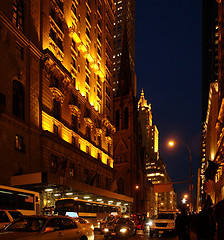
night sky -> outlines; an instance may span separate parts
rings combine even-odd
[[[167,172],[173,182],[180,181],[189,181],[190,177],[190,159],[187,147],[180,143],[171,149],[168,145],[168,141],[171,139],[184,142],[189,146],[192,153],[193,165],[193,179],[194,187],[193,191],[195,196],[197,171],[200,161],[200,144],[201,122],[201,70],[202,12],[201,0],[136,0],[136,60],[137,92],[139,98],[142,87],[144,89],[145,97],[152,107],[153,125],[156,125],[159,131],[159,145],[160,157],[165,161]],[[174,184],[178,197],[178,202],[182,198],[183,194],[188,192],[189,184]]]

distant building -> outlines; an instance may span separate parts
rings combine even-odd
[[[143,89],[142,88],[141,96],[138,103],[138,112],[139,130],[138,134],[141,139],[141,144],[142,150],[141,157],[143,160],[145,173],[148,184],[148,188],[153,188],[154,183],[155,184],[170,183],[171,181],[166,171],[166,167],[162,160],[159,156],[159,132],[156,126],[157,125],[153,125],[151,109],[151,104],[148,105],[144,95]],[[147,201],[148,200],[147,210],[150,214],[155,212],[160,209],[167,210],[167,209],[172,210],[176,209],[176,202],[175,198],[176,194],[173,188],[171,192],[161,192],[161,193],[150,191],[148,191],[152,193],[148,195]]]

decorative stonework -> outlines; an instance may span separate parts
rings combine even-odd
[[[75,105],[71,104],[69,104],[69,109],[70,107],[71,112],[73,115],[77,115],[78,118],[80,118],[81,114],[81,112],[79,108]]]
[[[65,96],[64,95],[58,88],[54,87],[50,87],[50,91],[52,92],[52,98],[58,100],[56,101],[61,101],[59,102],[63,103]]]
[[[49,39],[49,49],[54,53],[56,58],[60,61],[63,61],[64,57],[64,54],[61,50],[53,40],[50,36]]]
[[[92,120],[93,119],[88,118],[90,117],[85,117],[84,120],[87,126],[88,124],[91,128],[91,130],[94,124]]]

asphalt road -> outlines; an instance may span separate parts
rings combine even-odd
[[[149,234],[148,232],[144,233],[143,232],[142,230],[138,230],[136,235],[129,238],[127,239],[130,240],[150,240],[148,239],[157,240],[176,240],[178,239],[177,236],[154,236],[151,238],[150,239]],[[95,232],[95,239],[93,240],[104,240],[104,236],[98,232]],[[196,233],[191,232],[190,235],[190,240],[197,240],[197,238],[195,234]],[[116,240],[121,240],[117,238],[116,238]],[[124,240],[123,238],[122,240]]]

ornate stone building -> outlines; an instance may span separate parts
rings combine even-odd
[[[113,123],[112,63],[113,55],[114,4],[113,0],[70,0],[66,1],[58,0],[11,0],[0,2],[0,50],[1,54],[0,109],[0,165],[2,172],[0,179],[0,184],[19,186],[33,189],[42,193],[42,207],[53,206],[56,198],[65,196],[67,192],[79,197],[89,194],[93,199],[101,196],[107,201],[113,199],[115,204],[117,200],[123,204],[132,205],[133,199],[121,194],[114,193],[112,188],[115,177],[113,151],[114,146],[113,137],[115,130]],[[52,189],[51,193],[45,192],[46,188]]]

